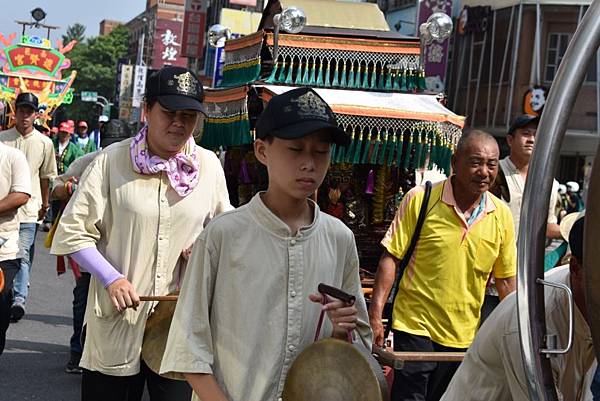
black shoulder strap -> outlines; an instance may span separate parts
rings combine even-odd
[[[511,199],[510,192],[505,174],[502,168],[503,167],[499,167],[498,172],[496,179],[490,188],[490,192],[499,198],[504,200],[509,204]]]
[[[426,217],[428,205],[432,189],[432,183],[428,180],[425,185],[425,191],[423,201],[420,209],[416,226],[409,246],[404,256],[400,262],[392,291],[393,296],[395,297],[399,284],[406,268],[411,258],[417,243]]]

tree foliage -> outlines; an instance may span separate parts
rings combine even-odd
[[[75,40],[79,43],[83,42],[85,37],[85,30],[86,30],[85,26],[79,23],[75,23],[75,24],[68,26],[67,30],[65,35],[62,35],[62,41],[65,46],[73,40]]]
[[[77,76],[72,87],[75,95],[71,105],[64,105],[60,107],[54,120],[54,124],[69,119],[76,120],[85,120],[95,126],[101,111],[94,103],[81,101],[80,95],[81,91],[94,91],[114,103],[117,66],[118,59],[127,56],[129,32],[126,27],[121,25],[117,27],[108,35],[89,38],[83,42],[77,44],[71,52],[66,54],[71,60],[71,68],[63,72],[63,77],[68,76],[72,70],[77,70]]]

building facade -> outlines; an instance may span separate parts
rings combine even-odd
[[[181,49],[181,34],[183,26],[185,7],[185,0],[146,0],[146,10],[124,25],[131,31],[128,56],[130,60],[136,64],[143,64],[151,68],[159,68],[164,64],[187,65],[187,59],[179,56]]]
[[[107,19],[100,21],[99,28],[99,35],[101,36],[105,36],[110,34],[114,28],[118,26],[123,24],[123,22],[114,20],[105,20]]]
[[[526,113],[540,113],[567,47],[590,2],[580,1],[541,1],[538,8],[535,1],[485,0],[469,0],[461,2],[466,7],[457,20],[457,32],[454,37],[447,77],[447,91],[449,106],[455,112],[466,116],[468,126],[486,130],[496,135],[506,153],[504,138],[510,122],[516,115]],[[556,174],[560,182],[570,180],[583,181],[585,166],[590,163],[597,147],[599,137],[598,122],[598,98],[599,94],[598,67],[595,60],[589,67],[585,82],[580,92],[573,112],[569,118],[567,133],[563,144],[559,169]]]

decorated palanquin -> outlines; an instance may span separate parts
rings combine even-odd
[[[76,76],[75,70],[64,80],[61,71],[71,66],[70,60],[64,55],[73,48],[77,41],[74,41],[65,46],[59,40],[57,49],[52,48],[50,40],[34,36],[23,36],[15,44],[16,34],[5,37],[0,33],[0,41],[4,47],[0,53],[0,99],[9,105],[11,115],[14,114],[14,101],[20,92],[32,92],[38,96],[40,107],[39,123],[46,125],[51,120],[52,112],[63,103],[68,104],[72,102],[73,96],[72,84]]]
[[[219,87],[206,90],[206,105],[208,115],[200,142],[205,147],[224,150],[226,176],[232,201],[236,206],[247,202],[255,192],[265,188],[267,182],[266,173],[252,155],[253,127],[265,104],[270,98],[299,86],[311,86],[331,106],[341,127],[351,135],[352,141],[348,147],[333,147],[330,171],[316,198],[323,210],[343,220],[355,233],[362,265],[365,269],[375,270],[381,250],[378,246],[404,194],[415,185],[415,171],[434,170],[449,176],[451,155],[461,134],[464,118],[456,115],[442,105],[439,94],[425,94],[424,72],[419,68],[419,39],[403,37],[390,32],[384,17],[375,4],[313,0],[291,1],[271,0],[265,9],[259,30],[253,34],[226,42],[223,78]],[[273,15],[292,4],[306,12],[307,24],[299,34],[278,33],[277,51],[274,47]]]

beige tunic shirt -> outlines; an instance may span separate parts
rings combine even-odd
[[[224,174],[218,159],[212,152],[198,147],[200,177],[197,187],[185,198],[180,197],[170,186],[166,174],[144,175],[133,172],[129,149],[131,138],[104,149],[91,163],[81,178],[81,183],[66,207],[55,235],[51,252],[58,255],[70,254],[85,248],[96,246],[105,258],[130,281],[139,295],[166,295],[178,288],[182,273],[177,267],[181,251],[190,246],[210,219],[221,212],[230,209]],[[140,354],[146,320],[154,305],[144,301],[137,310],[129,309],[122,313],[116,311],[106,290],[98,280],[92,278],[85,317],[87,328],[86,342],[80,365],[85,368],[116,376],[134,375],[139,372]]]
[[[525,185],[525,181],[520,173],[514,164],[510,159],[510,156],[500,160],[500,165],[505,175],[510,194],[510,202],[507,203],[511,211],[511,212],[515,226],[515,232],[518,237],[519,231],[520,217],[524,191]],[[555,206],[557,202],[558,194],[558,182],[554,180],[550,199],[547,223],[550,224],[557,224],[557,217],[555,213]]]
[[[321,212],[316,205],[314,222],[293,237],[288,227],[265,206],[257,194],[250,203],[234,211],[217,217],[207,228],[195,244],[173,320],[160,372],[212,373],[231,401],[261,401],[274,400],[281,395],[286,375],[293,361],[303,349],[313,342],[321,307],[308,299],[309,294],[316,293],[318,284],[323,283],[338,287],[356,296],[359,316],[359,331],[370,349],[371,337],[366,308],[360,284],[358,256],[352,232],[339,220]],[[326,318],[321,338],[331,336],[332,326]]]
[[[20,223],[34,223],[38,221],[38,213],[42,205],[42,199],[40,183],[40,179],[54,179],[57,175],[57,170],[54,147],[51,139],[34,129],[29,135],[23,136],[14,128],[5,131],[0,132],[0,141],[9,146],[18,149],[24,153],[30,168],[32,193],[29,202],[19,209],[19,219]]]
[[[484,323],[449,386],[441,401],[528,401],[529,397],[520,346],[516,300],[516,292],[504,299]],[[594,353],[590,329],[579,309],[575,306],[574,339],[572,348],[566,355],[559,355],[550,359],[551,367],[560,401],[592,401],[590,387],[595,370]],[[545,287],[546,322],[549,335],[557,335],[557,347],[562,348],[567,344],[568,332],[568,304],[565,291],[552,287]],[[546,275],[546,280],[568,285],[570,286],[570,274],[568,265],[554,269]]]
[[[27,161],[23,153],[18,150],[0,143],[0,200],[12,193],[18,192],[31,194],[31,178]],[[16,259],[19,249],[18,241],[19,239],[19,228],[18,211],[16,211],[0,214],[0,238],[6,241],[0,248],[0,261]]]

